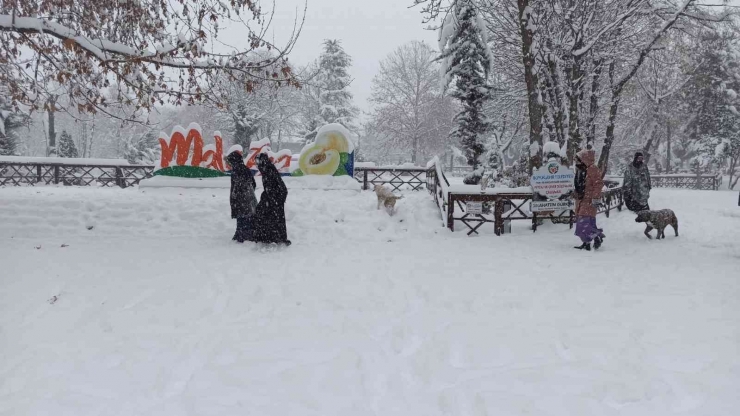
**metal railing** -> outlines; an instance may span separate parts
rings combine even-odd
[[[97,186],[126,188],[137,184],[142,180],[153,176],[154,166],[146,165],[114,165],[88,164],[58,163],[12,162],[0,161],[0,186],[28,186],[55,184],[83,186]]]

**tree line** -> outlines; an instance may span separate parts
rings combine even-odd
[[[286,60],[303,24],[297,17],[294,33],[285,45],[273,45],[263,36],[270,21],[255,11],[255,2],[198,0],[179,7],[148,1],[93,6],[87,1],[38,0],[29,2],[6,2],[0,5],[0,154],[38,154],[46,144],[58,153],[57,130],[70,134],[79,156],[125,157],[133,162],[155,158],[157,130],[185,117],[204,121],[204,131],[219,129],[242,145],[269,136],[274,142],[311,140],[320,124],[341,122],[358,136],[358,158],[383,163],[422,163],[436,155],[452,164],[465,163],[479,170],[524,174],[542,163],[544,144],[557,143],[563,160],[569,164],[578,150],[590,146],[598,151],[601,172],[620,174],[633,151],[644,150],[650,167],[661,172],[725,170],[735,185],[740,167],[740,126],[736,100],[739,88],[737,20],[732,8],[686,0],[413,0],[425,21],[439,31],[437,47],[415,41],[401,46],[383,59],[372,83],[369,112],[361,115],[349,90],[352,60],[337,40],[327,40],[317,61],[298,68]],[[249,45],[232,46],[230,52],[214,51],[222,25],[237,15],[249,28]],[[133,15],[145,16],[126,25],[114,24]]]

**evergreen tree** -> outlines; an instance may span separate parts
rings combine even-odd
[[[324,49],[320,57],[319,66],[320,74],[319,78],[320,90],[320,118],[325,123],[338,123],[350,130],[355,130],[354,121],[358,113],[357,108],[352,105],[353,96],[349,90],[351,79],[348,73],[348,69],[351,65],[351,58],[341,47],[339,40],[325,40]]]
[[[157,133],[153,130],[150,130],[144,134],[137,137],[135,136],[129,139],[125,146],[123,156],[130,164],[154,164],[159,158],[159,145]]]
[[[29,119],[28,115],[16,111],[5,96],[0,96],[0,156],[17,155],[17,147],[20,141],[19,134],[19,129],[28,123]],[[1,95],[3,90],[0,90]]]
[[[727,172],[730,176],[730,188],[737,183],[733,180],[740,171],[740,100],[737,96],[740,92],[740,55],[737,51],[740,46],[740,39],[733,33],[712,31],[703,35],[701,42],[702,48],[701,59],[702,65],[681,91],[684,111],[691,116],[686,130],[691,141],[703,156],[703,160],[710,160],[727,167]],[[701,162],[695,158],[695,164]]]
[[[77,149],[75,144],[71,136],[64,130],[61,134],[59,139],[58,150],[58,156],[65,158],[75,158],[79,157]]]
[[[455,4],[454,12],[449,15],[444,24],[440,36],[440,48],[442,52],[440,58],[443,62],[446,84],[455,83],[450,95],[461,102],[462,109],[455,117],[456,126],[450,134],[452,138],[459,141],[464,150],[468,164],[477,169],[483,162],[480,157],[487,151],[483,138],[490,126],[483,109],[485,102],[490,98],[490,89],[486,81],[492,59],[486,43],[485,28],[470,0],[460,0]]]
[[[260,119],[242,103],[239,103],[235,112],[233,115],[234,123],[234,144],[240,144],[245,150],[249,148],[252,138],[258,131]]]
[[[3,123],[6,132],[0,131],[0,156],[4,156],[15,155],[17,150],[17,139],[11,134],[5,134],[9,130],[5,121],[6,120],[0,120],[0,123]]]
[[[16,155],[18,138],[12,133],[11,125],[12,121],[10,112],[5,110],[0,109],[0,156]]]

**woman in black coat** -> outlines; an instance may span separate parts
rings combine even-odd
[[[230,195],[231,217],[237,220],[237,226],[235,234],[232,239],[241,243],[247,240],[251,240],[251,228],[250,224],[256,211],[257,201],[254,190],[256,186],[255,180],[250,170],[245,165],[240,151],[234,151],[225,158],[227,163],[231,166],[231,188]]]
[[[257,158],[257,167],[262,175],[263,191],[256,209],[253,233],[253,241],[267,243],[279,243],[289,245],[292,243],[287,239],[287,232],[284,205],[286,201],[288,192],[286,187],[276,167],[269,160],[268,156],[264,154],[260,154]]]

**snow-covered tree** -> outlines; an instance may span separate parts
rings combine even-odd
[[[482,163],[481,157],[485,151],[485,134],[491,126],[484,112],[484,105],[490,97],[490,88],[486,82],[492,59],[487,43],[486,29],[471,0],[458,0],[454,7],[453,13],[449,14],[440,30],[439,44],[446,86],[454,82],[450,95],[460,101],[462,109],[455,117],[456,126],[450,134],[459,141],[465,153],[469,165],[477,169]]]
[[[319,72],[318,83],[320,87],[320,117],[324,123],[339,123],[351,130],[355,129],[354,123],[358,113],[357,109],[352,102],[353,97],[349,89],[352,80],[349,75],[348,70],[352,63],[351,57],[343,50],[339,40],[325,40],[323,51],[319,59]]]
[[[150,130],[143,135],[135,136],[129,136],[126,141],[125,146],[125,151],[123,156],[130,164],[144,164],[149,165],[154,164],[158,161],[161,150],[159,145],[157,132],[154,130]]]
[[[729,15],[696,0],[547,0],[413,0],[430,20],[455,15],[461,1],[472,3],[485,22],[491,48],[496,51],[491,72],[504,81],[496,84],[502,93],[527,104],[530,167],[540,166],[543,144],[548,138],[566,146],[569,158],[588,141],[601,150],[599,165],[605,173],[612,146],[622,146],[617,141],[627,136],[617,129],[634,121],[620,117],[620,111],[631,111],[620,106],[632,98],[626,95],[634,91],[635,77],[649,57],[657,50],[663,50],[665,37],[675,33],[694,33],[698,27],[718,24]]]
[[[299,91],[299,105],[297,117],[299,126],[296,133],[307,143],[314,140],[319,129],[324,123],[321,114],[321,92],[320,77],[321,73],[318,61],[314,61],[308,65],[296,71],[296,76],[299,80],[301,87]]]
[[[725,167],[730,177],[730,186],[736,185],[737,170],[739,166],[740,151],[740,98],[737,93],[740,89],[740,38],[731,31],[707,31],[702,34],[700,45],[700,58],[701,64],[692,78],[682,89],[682,109],[685,118],[689,120],[684,132],[694,149],[699,149],[698,153]]]
[[[79,157],[78,151],[76,147],[75,143],[70,134],[64,129],[61,134],[59,139],[59,143],[57,149],[57,156],[65,158],[75,158]]]
[[[244,149],[248,149],[252,139],[259,129],[259,122],[263,113],[254,111],[254,109],[247,108],[247,104],[241,102],[236,105],[236,108],[232,115],[234,125],[233,144],[240,144]]]
[[[274,45],[265,36],[271,20],[256,0],[200,0],[167,2],[154,0],[124,1],[75,0],[25,0],[0,2],[0,61],[10,64],[0,68],[0,83],[8,86],[12,100],[35,109],[41,109],[51,95],[65,93],[68,97],[66,110],[94,113],[107,113],[110,102],[104,91],[115,85],[121,93],[115,99],[131,102],[133,110],[150,109],[157,103],[194,104],[211,101],[223,104],[221,95],[212,93],[213,83],[222,75],[242,78],[241,87],[248,92],[260,84],[288,85],[295,82],[286,59],[300,31],[297,26],[284,45]],[[237,46],[219,40],[220,29],[228,22],[230,29],[237,25],[245,32]],[[276,52],[267,57],[253,52],[267,49]]]
[[[412,163],[423,163],[434,155],[441,155],[446,151],[447,137],[453,125],[451,115],[454,110],[450,98],[445,96],[439,82],[439,64],[434,62],[435,54],[431,47],[423,42],[413,41],[399,47],[380,62],[380,70],[373,80],[370,102],[374,105],[371,115],[373,124],[379,134],[376,138],[384,138],[384,145],[408,152]]]
[[[12,106],[6,96],[0,95],[0,155],[17,155],[20,142],[20,129],[28,124],[30,120],[27,114],[20,111]],[[0,89],[0,94],[2,94],[2,89]]]

